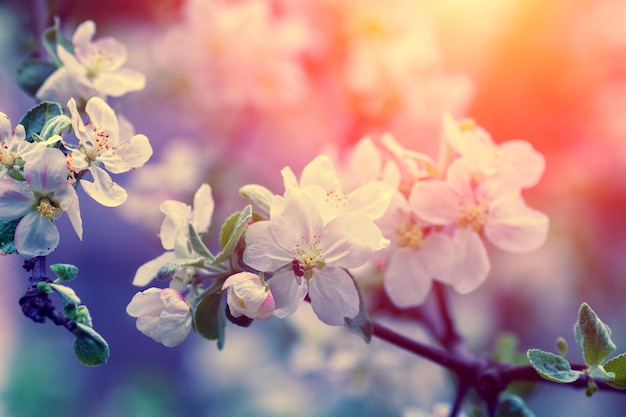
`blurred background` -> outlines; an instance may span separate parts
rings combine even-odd
[[[571,347],[568,360],[582,362],[571,331],[580,304],[585,300],[612,329],[618,352],[626,351],[625,305],[626,281],[626,105],[626,3],[620,0],[489,1],[435,0],[154,0],[150,2],[42,0],[0,0],[0,108],[15,124],[35,101],[15,85],[15,69],[22,61],[38,54],[40,33],[58,15],[68,38],[82,20],[95,20],[97,38],[111,36],[127,44],[129,67],[142,71],[148,78],[146,89],[111,101],[155,147],[154,157],[143,169],[115,177],[129,192],[129,202],[112,210],[81,197],[85,239],[79,243],[66,219],[60,220],[61,244],[47,262],[75,263],[80,271],[72,286],[90,310],[95,326],[112,348],[108,364],[98,368],[84,368],[73,356],[70,334],[49,324],[35,324],[21,315],[17,301],[28,284],[20,256],[0,257],[3,287],[0,293],[0,412],[7,416],[230,416],[406,416],[452,398],[449,376],[439,368],[376,340],[370,347],[346,331],[318,324],[306,308],[287,321],[273,320],[244,329],[228,326],[224,351],[194,335],[176,348],[166,348],[139,333],[124,308],[138,289],[130,285],[137,267],[163,252],[157,234],[162,217],[157,205],[167,197],[189,202],[201,182],[211,183],[217,203],[214,226],[245,203],[236,193],[240,186],[253,181],[280,192],[280,168],[289,165],[297,172],[327,146],[346,148],[367,134],[391,131],[404,146],[433,155],[438,146],[441,112],[472,118],[491,133],[495,142],[524,138],[546,156],[547,168],[541,183],[524,194],[529,205],[550,215],[551,229],[545,246],[531,255],[511,255],[491,249],[492,271],[485,285],[472,294],[451,299],[460,331],[476,352],[489,353],[502,331],[516,334],[521,351],[534,347],[554,351],[556,338],[563,335]],[[542,386],[528,396],[528,404],[538,416],[613,415],[626,406],[626,396],[599,391],[592,399],[566,387]],[[418,326],[406,326],[411,337],[425,338]]]

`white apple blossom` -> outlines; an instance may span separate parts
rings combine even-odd
[[[354,283],[344,268],[353,268],[365,265],[376,251],[387,246],[389,242],[382,237],[380,230],[368,216],[358,213],[342,214],[325,223],[318,206],[309,195],[299,188],[292,187],[286,190],[284,197],[275,195],[270,208],[270,220],[257,222],[249,226],[245,236],[246,244],[243,259],[246,264],[260,271],[275,273],[269,282],[276,306],[274,315],[281,318],[289,315],[297,309],[308,293],[313,308],[317,316],[324,322],[331,325],[343,325],[345,317],[355,318],[359,310],[359,296]]]
[[[321,154],[303,168],[299,182],[290,167],[284,168],[281,172],[284,182],[285,189],[292,187],[300,187],[307,193],[318,206],[325,222],[345,213],[363,214],[373,220],[380,218],[387,209],[392,193],[392,189],[390,185],[381,181],[369,181],[349,192],[345,192],[338,177],[333,163],[329,157]]]
[[[21,219],[15,231],[14,240],[17,252],[26,257],[44,256],[49,254],[59,245],[60,235],[54,221],[66,212],[77,235],[82,239],[82,223],[80,215],[78,198],[75,190],[67,179],[67,169],[64,155],[60,150],[53,148],[41,148],[32,154],[24,166],[24,175],[25,181],[18,181],[11,178],[0,179],[0,220],[10,220]]]
[[[96,28],[94,21],[88,20],[79,25],[72,37],[73,51],[68,51],[62,45],[57,45],[57,53],[62,65],[54,73],[49,76],[36,93],[37,99],[41,101],[46,100],[60,102],[64,102],[71,97],[78,97],[84,99],[94,96],[105,98],[109,96],[119,97],[129,92],[143,89],[145,85],[145,76],[136,70],[121,67],[126,63],[127,54],[125,45],[110,37],[105,37],[92,41]]]
[[[81,173],[89,169],[95,181],[80,180],[80,184],[88,195],[103,205],[113,207],[123,204],[127,197],[127,192],[110,178],[109,174],[99,165],[103,164],[111,173],[119,174],[143,166],[152,155],[152,148],[147,137],[141,134],[135,135],[130,138],[121,138],[117,117],[109,105],[99,97],[93,97],[86,103],[86,112],[91,120],[85,125],[77,109],[75,99],[70,99],[67,104],[71,114],[72,123],[75,133],[79,140],[78,148],[71,148],[71,152],[67,157],[67,164],[74,173]]]
[[[126,309],[127,314],[137,318],[136,325],[139,331],[167,347],[172,347],[181,343],[188,335],[192,326],[192,318],[191,307],[180,292],[170,288],[163,289],[155,288],[149,288],[134,295]]]
[[[245,316],[251,319],[259,319],[266,320],[272,317],[274,311],[275,305],[274,299],[269,287],[261,278],[259,275],[248,272],[241,272],[232,275],[226,279],[222,287],[223,290],[227,290],[227,303],[231,314],[234,318]]]
[[[19,169],[33,152],[50,144],[61,140],[60,136],[54,136],[45,141],[39,142],[27,142],[24,126],[18,124],[12,131],[11,122],[6,114],[0,112],[0,178],[4,178],[11,169]]]
[[[193,256],[192,251],[187,242],[188,234],[188,226],[190,222],[199,234],[206,234],[210,226],[214,208],[214,204],[211,187],[207,184],[202,184],[194,195],[193,208],[185,203],[173,200],[167,200],[161,203],[160,210],[166,215],[161,226],[160,235],[162,246],[166,250],[163,254],[139,267],[133,280],[133,286],[145,286],[155,277],[158,270],[164,265],[178,258],[188,258]],[[178,276],[171,282],[185,281],[184,276]]]

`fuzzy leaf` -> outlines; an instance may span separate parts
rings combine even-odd
[[[69,264],[61,264],[59,263],[57,264],[50,265],[50,269],[56,274],[61,281],[69,281],[73,280],[76,276],[78,272],[78,268],[76,266]]]
[[[39,135],[48,121],[55,117],[60,115],[63,113],[62,108],[58,103],[46,101],[43,101],[28,110],[22,118],[19,123],[24,126],[26,134],[26,140],[32,142],[37,140],[34,134]]]
[[[271,212],[270,211],[271,203],[273,199],[274,195],[270,190],[265,187],[261,185],[253,184],[248,184],[241,187],[239,191],[242,196],[251,200],[261,209],[267,213]]]
[[[620,389],[626,389],[626,353],[622,353],[606,362],[604,365],[605,370],[614,374],[614,379],[610,380],[606,380],[606,383],[615,388]]]
[[[71,125],[71,120],[68,116],[64,115],[59,115],[53,117],[47,121],[40,134],[40,137],[42,141],[46,140],[55,135],[61,135],[61,133]]]
[[[56,16],[54,26],[47,28],[42,34],[42,43],[51,58],[53,59],[57,66],[61,66],[62,62],[58,56],[57,49],[57,45],[60,45],[73,54],[74,52],[73,46],[69,40],[65,38],[60,29],[60,21]]]
[[[63,314],[69,319],[77,323],[80,323],[89,327],[92,327],[92,320],[88,308],[84,305],[67,304],[63,308]]]
[[[537,349],[531,349],[527,351],[527,356],[534,369],[544,378],[555,382],[564,383],[570,383],[575,381],[579,378],[580,372],[572,370],[569,362],[560,356]]]
[[[110,350],[106,341],[94,330],[90,327],[80,323],[77,323],[77,327],[73,332],[76,337],[73,342],[73,348],[76,355],[80,362],[87,366],[97,366],[106,363],[110,354]]]
[[[198,333],[207,339],[212,340],[216,340],[218,349],[222,350],[225,340],[225,333],[226,319],[225,306],[223,302],[222,292],[215,294],[210,294],[204,297],[197,305],[194,310],[194,327]]]
[[[50,283],[49,285],[61,298],[65,304],[73,304],[78,305],[81,301],[74,291],[74,290],[66,286],[58,284]]]
[[[17,84],[28,94],[33,98],[41,86],[46,80],[57,68],[57,66],[50,62],[39,59],[28,59],[18,66],[16,72],[16,76]]]
[[[609,327],[601,321],[592,309],[584,302],[579,309],[578,320],[574,327],[574,332],[578,343],[582,348],[585,363],[590,366],[596,365],[600,365],[609,354],[614,351],[616,347],[611,338],[611,331]]]
[[[199,267],[204,266],[204,258],[201,257],[197,258],[189,258],[177,259],[164,265],[157,271],[156,278],[160,280],[171,279],[175,274],[178,269],[182,267]]]
[[[192,249],[199,255],[205,258],[208,262],[212,262],[215,258],[215,257],[208,249],[203,242],[200,236],[191,222],[188,226],[189,234],[189,239]]]
[[[4,255],[9,254],[17,253],[17,251],[14,242],[14,238],[16,227],[21,219],[22,218],[8,221],[0,221],[0,254]]]
[[[221,252],[217,254],[213,262],[214,265],[225,261],[235,250],[239,241],[246,229],[252,217],[252,209],[251,205],[247,205],[241,212],[232,214],[225,222],[220,231],[220,243],[224,249]]]
[[[510,395],[501,402],[498,409],[496,417],[535,417],[535,415],[526,405],[522,398],[516,395]]]

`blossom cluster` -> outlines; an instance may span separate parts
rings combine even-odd
[[[126,57],[124,46],[112,38],[91,41],[96,25],[91,21],[87,21],[78,26],[70,44],[58,34],[58,43],[53,45],[52,57],[58,60],[58,68],[45,79],[34,96],[41,102],[28,111],[21,121],[13,128],[10,120],[4,113],[0,113],[0,218],[3,228],[2,251],[6,253],[16,252],[27,258],[49,255],[59,245],[60,237],[55,221],[66,212],[77,236],[82,239],[83,229],[76,186],[80,185],[87,195],[103,205],[112,207],[121,205],[127,198],[127,192],[112,179],[108,172],[116,174],[123,173],[143,166],[152,155],[152,148],[146,135],[134,133],[128,123],[121,121],[105,99],[108,95],[120,95],[143,87],[143,75],[133,70],[120,69]],[[85,177],[88,171],[93,179]],[[89,120],[83,121],[85,112]]]
[[[305,166],[299,178],[289,166],[281,171],[284,191],[278,195],[258,184],[243,186],[239,192],[256,204],[259,210],[252,212],[250,206],[228,218],[220,232],[221,253],[213,255],[200,239],[208,234],[214,207],[210,186],[203,184],[195,195],[193,208],[183,203],[171,200],[162,203],[161,210],[166,216],[161,227],[161,240],[166,253],[138,268],[134,285],[145,286],[154,278],[172,278],[170,288],[159,290],[151,288],[137,295],[128,306],[128,313],[138,318],[137,328],[158,341],[169,340],[168,333],[176,333],[174,340],[181,342],[190,331],[189,320],[195,315],[197,327],[203,325],[198,316],[200,310],[205,317],[208,297],[213,297],[214,315],[224,314],[236,324],[249,325],[254,319],[285,318],[294,313],[305,299],[309,301],[318,318],[328,325],[350,325],[367,316],[359,287],[368,274],[376,277],[389,298],[399,308],[416,307],[425,301],[435,279],[462,294],[476,290],[489,276],[490,264],[486,241],[502,250],[514,253],[527,253],[539,248],[547,237],[549,217],[525,204],[522,192],[538,182],[545,168],[545,159],[527,141],[517,140],[495,143],[487,131],[471,120],[455,120],[448,112],[442,118],[439,155],[436,161],[427,155],[401,146],[391,134],[366,137],[359,141],[349,153],[340,157],[318,156]],[[147,295],[177,291],[180,307],[176,307],[181,326],[172,329],[171,307],[165,296]],[[149,311],[157,323],[146,328],[144,311]],[[222,340],[222,336],[209,334],[208,338]]]

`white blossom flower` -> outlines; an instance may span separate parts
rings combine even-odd
[[[86,111],[90,118],[89,122],[85,125],[76,107],[76,103],[73,98],[68,101],[68,107],[71,113],[72,125],[79,140],[78,148],[71,150],[67,162],[70,169],[76,173],[80,173],[89,170],[92,174],[94,181],[80,180],[80,184],[88,195],[101,204],[112,207],[121,205],[127,199],[127,193],[123,188],[113,181],[107,172],[99,165],[103,164],[111,173],[119,174],[143,166],[151,156],[153,151],[147,137],[141,134],[135,135],[130,138],[120,138],[120,131],[116,115],[109,105],[101,98],[93,97],[86,103]]]
[[[260,319],[265,320],[270,319],[274,311],[275,305],[273,296],[268,285],[264,283],[259,275],[248,272],[241,272],[232,275],[226,279],[222,287],[223,290],[227,290],[227,303],[229,307],[231,315],[235,318],[245,316],[251,319]]]
[[[363,214],[374,220],[380,218],[387,209],[392,193],[392,187],[381,181],[370,181],[349,192],[344,191],[336,172],[334,165],[330,158],[325,155],[320,155],[304,167],[299,183],[291,168],[287,167],[281,171],[286,189],[293,187],[299,187],[309,194],[318,206],[325,222],[345,213]]]
[[[382,237],[380,230],[368,216],[356,213],[339,215],[325,224],[317,205],[307,193],[300,189],[291,187],[287,190],[284,196],[275,196],[271,204],[269,221],[260,221],[249,226],[245,236],[246,244],[243,259],[246,264],[260,271],[275,272],[270,284],[276,307],[274,314],[280,318],[288,316],[295,311],[308,293],[313,309],[320,320],[331,325],[343,325],[345,317],[355,317],[359,310],[359,296],[354,283],[344,268],[354,268],[364,265],[376,251],[387,246],[388,241]]]
[[[178,345],[185,339],[191,330],[192,322],[191,307],[180,292],[170,288],[163,289],[155,288],[149,288],[141,292],[137,293],[126,307],[127,314],[137,318],[136,325],[139,331],[167,347],[172,347]]]
[[[122,67],[126,61],[127,57],[126,47],[115,39],[107,37],[92,41],[96,29],[94,21],[88,20],[78,26],[72,38],[73,53],[60,45],[57,46],[57,53],[62,64],[42,85],[35,96],[41,101],[45,100],[64,102],[71,97],[79,97],[85,99],[95,96],[105,98],[109,96],[119,97],[129,92],[143,89],[145,85],[145,76],[138,71]]]
[[[24,126],[18,124],[12,131],[11,122],[6,114],[0,112],[0,178],[5,178],[10,169],[19,169],[21,163],[22,167],[27,158],[36,150],[45,147],[50,144],[61,140],[60,136],[54,136],[43,142],[27,142]]]
[[[203,184],[196,192],[194,196],[193,207],[181,202],[173,200],[166,200],[161,204],[160,209],[166,216],[163,221],[160,233],[161,243],[166,252],[139,267],[133,280],[133,286],[145,286],[155,277],[158,270],[164,265],[178,258],[190,258],[193,254],[187,243],[189,222],[191,223],[199,234],[206,234],[210,226],[214,207],[211,187],[207,184]]]
[[[0,220],[12,220],[21,218],[15,231],[14,240],[17,252],[26,257],[44,256],[52,252],[59,244],[60,236],[54,221],[66,212],[77,235],[82,239],[82,221],[80,215],[78,198],[74,188],[67,179],[67,169],[64,155],[60,150],[53,148],[41,148],[32,155],[24,166],[24,175],[25,181],[17,181],[11,178],[0,179]]]

